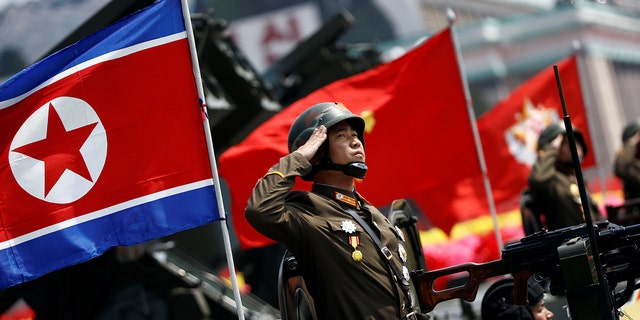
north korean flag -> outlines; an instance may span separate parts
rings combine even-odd
[[[49,272],[88,260],[117,245],[133,245],[223,218],[218,211],[212,166],[199,97],[180,0],[162,0],[52,55],[24,70],[0,85],[0,240],[0,289],[36,278]]]

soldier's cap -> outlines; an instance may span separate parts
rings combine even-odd
[[[554,140],[557,136],[561,134],[566,135],[566,130],[564,126],[557,123],[553,123],[546,127],[541,133],[538,139],[537,146],[538,151],[542,150],[547,144]],[[583,151],[585,157],[588,152],[588,147],[585,140],[584,136],[580,130],[574,127],[573,129],[574,137],[577,143],[581,144]]]
[[[628,123],[623,130],[622,137],[622,142],[625,143],[629,138],[633,136],[638,132],[640,131],[640,118],[636,118]]]
[[[534,320],[532,308],[544,298],[544,288],[537,282],[533,280],[528,280],[528,304],[525,306],[514,304],[514,280],[511,278],[506,278],[497,281],[490,286],[483,297],[481,305],[481,312],[482,320]]]

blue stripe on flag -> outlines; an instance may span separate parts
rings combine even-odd
[[[124,210],[52,233],[0,251],[0,289],[38,278],[50,272],[75,264],[87,261],[102,254],[115,244],[131,245],[147,241],[212,222],[218,215],[213,186],[208,186],[160,199]],[[210,208],[216,208],[213,215]],[[123,231],[119,235],[115,230]]]

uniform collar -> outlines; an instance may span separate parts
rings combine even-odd
[[[350,191],[340,188],[335,187],[328,185],[315,183],[312,187],[312,192],[325,196],[337,202],[338,204],[347,206],[355,209],[359,209],[358,198],[355,191]]]

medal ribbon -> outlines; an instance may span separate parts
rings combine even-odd
[[[359,237],[357,236],[349,236],[349,243],[354,249],[353,254],[352,252],[352,257],[354,261],[359,262],[361,261],[363,257],[361,251],[357,250],[357,247],[359,243]]]
[[[359,237],[357,236],[349,236],[349,243],[355,250],[359,244]]]

